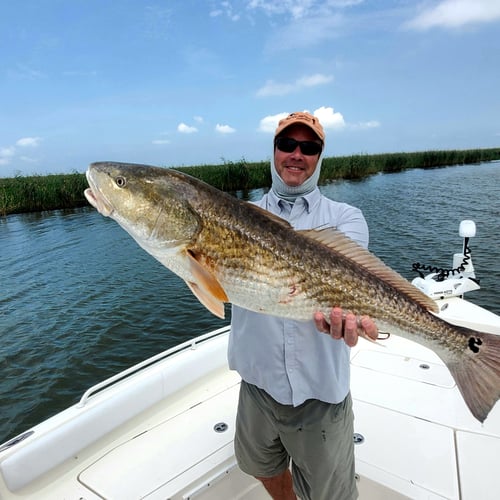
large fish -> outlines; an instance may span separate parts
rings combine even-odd
[[[328,313],[334,305],[357,314],[371,316],[379,327],[423,344],[436,352],[447,365],[473,415],[482,423],[500,396],[500,336],[454,326],[437,317],[437,304],[373,255],[340,233],[331,229],[296,231],[286,222],[253,205],[239,200],[196,179],[173,170],[140,165],[104,162],[91,164],[86,174],[90,187],[85,193],[88,200],[101,214],[113,218],[136,240],[139,245],[184,280],[195,295],[211,312],[220,317],[224,317],[224,302],[230,302],[253,311],[300,320],[310,320],[316,311]]]

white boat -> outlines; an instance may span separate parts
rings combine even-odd
[[[240,378],[227,367],[226,355],[229,326],[193,339],[143,362],[89,389],[79,402],[0,446],[0,499],[198,499],[209,500],[269,498],[260,483],[239,470],[233,452],[233,435]],[[422,346],[392,335],[374,344],[361,340],[351,353],[352,393],[354,402],[357,481],[361,499],[459,499],[476,500],[497,499],[500,495],[500,404],[496,405],[482,425],[471,415],[446,367],[434,353]],[[437,300],[443,317],[449,321],[500,335],[500,317],[463,299],[463,292],[478,288],[468,248],[465,243],[463,254],[454,255],[454,265],[458,270],[443,280],[436,280],[439,270],[413,283]],[[459,232],[468,239],[476,229],[468,221]]]

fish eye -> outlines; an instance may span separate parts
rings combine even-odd
[[[115,182],[117,186],[117,187],[121,188],[125,187],[127,183],[126,178],[122,176],[118,176],[117,178],[116,176]]]

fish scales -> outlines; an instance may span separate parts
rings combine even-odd
[[[280,299],[266,305],[266,313],[309,321],[316,310],[328,311],[333,305],[342,305],[356,314],[367,314],[381,321],[391,320],[405,326],[414,325],[417,316],[424,310],[408,300],[406,315],[409,319],[404,323],[401,314],[402,303],[401,294],[395,297],[400,299],[383,303],[379,298],[393,291],[381,280],[373,280],[368,273],[350,272],[351,263],[347,258],[335,255],[334,251],[318,244],[299,233],[291,233],[289,229],[278,222],[274,222],[271,233],[274,237],[257,240],[255,233],[242,234],[234,229],[242,214],[240,210],[233,216],[213,223],[207,214],[202,232],[199,236],[196,245],[196,250],[209,256],[214,265],[212,271],[225,284],[232,302],[239,302],[238,297],[230,294],[234,282],[241,285],[241,290],[247,295],[247,287],[256,282],[262,281],[266,284],[274,283],[277,288],[286,283],[286,298],[279,294]],[[228,241],[225,234],[231,234],[231,245],[221,245],[220,241]],[[257,209],[253,215],[257,220],[260,213]],[[308,268],[304,269],[304,262],[308,262]],[[415,310],[414,314],[410,315],[411,308]],[[267,223],[267,215],[263,220]]]
[[[255,227],[262,227],[267,221],[270,237],[262,240],[256,232],[238,230],[235,223],[240,220],[241,210],[232,218],[213,224],[207,218],[193,250],[208,256],[208,260],[214,263],[212,271],[223,285],[232,303],[248,306],[248,294],[250,289],[262,303],[261,294],[267,290],[266,301],[256,309],[272,314],[304,320],[311,319],[313,311],[319,309],[311,291],[323,282],[316,282],[303,266],[304,253],[307,249],[304,244],[304,238],[297,242],[294,234],[277,222],[270,224],[268,218],[256,210],[252,215],[256,223]],[[221,245],[220,241],[230,241],[230,245]],[[297,245],[300,245],[300,253],[297,253]],[[225,238],[226,233],[230,234],[231,238]],[[229,228],[220,226],[227,223]]]
[[[147,251],[183,279],[201,302],[213,313],[223,317],[223,302],[230,302],[251,310],[298,320],[311,320],[314,312],[321,311],[326,314],[336,305],[357,314],[371,316],[380,328],[416,341],[434,350],[446,364],[472,413],[478,420],[483,421],[500,396],[500,336],[451,325],[436,316],[437,304],[373,255],[333,229],[295,231],[284,221],[255,206],[237,199],[187,175],[170,170],[140,165],[104,162],[91,165],[86,173],[90,187],[85,193],[89,202],[104,215],[112,217]]]

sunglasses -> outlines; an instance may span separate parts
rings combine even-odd
[[[284,137],[278,137],[275,141],[275,146],[281,151],[287,153],[294,152],[298,145],[302,154],[308,156],[312,156],[320,153],[322,149],[322,144],[312,141],[298,141],[292,138]]]

